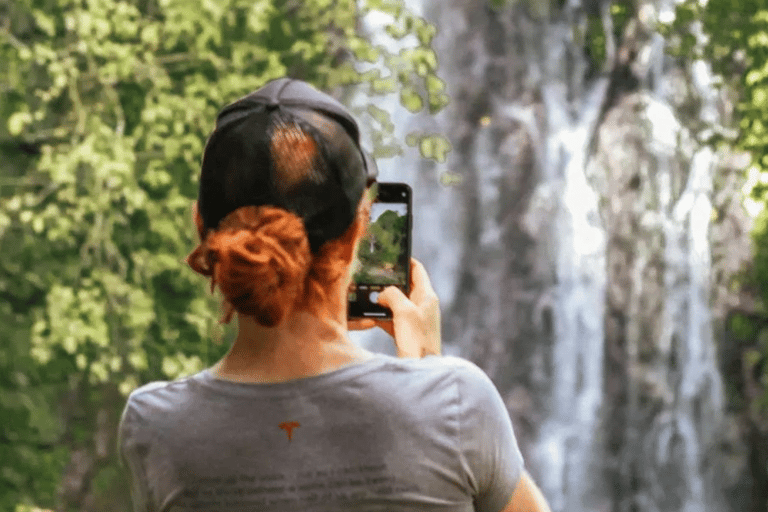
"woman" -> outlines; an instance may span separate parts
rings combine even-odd
[[[360,148],[357,123],[340,103],[299,80],[278,79],[221,110],[203,157],[199,198],[193,215],[202,241],[187,259],[190,266],[220,287],[226,308],[225,323],[237,313],[239,332],[228,354],[210,369],[178,381],[151,383],[131,393],[120,426],[120,451],[131,472],[135,511],[379,510],[510,511],[548,511],[539,491],[522,468],[522,461],[504,404],[488,377],[475,365],[457,358],[440,358],[439,304],[423,266],[412,260],[410,297],[391,286],[381,293],[378,301],[393,310],[392,321],[346,321],[347,293],[356,246],[366,230],[376,166]],[[355,345],[347,335],[348,328],[369,328],[377,325],[393,335],[400,358],[371,353]]]

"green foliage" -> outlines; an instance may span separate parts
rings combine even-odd
[[[745,315],[741,314],[735,314],[730,318],[728,328],[729,331],[735,339],[740,341],[747,340],[751,340],[755,339],[757,332],[754,321]]]
[[[436,29],[396,1],[312,0],[21,0],[0,6],[4,21],[0,27],[0,181],[0,296],[0,318],[5,326],[0,337],[0,413],[5,426],[0,441],[0,510],[13,510],[17,503],[53,507],[68,449],[92,445],[94,422],[84,421],[77,429],[55,405],[68,393],[77,393],[85,404],[102,403],[109,383],[125,394],[143,382],[189,374],[218,359],[228,344],[211,341],[233,335],[217,325],[217,301],[206,293],[204,282],[182,263],[195,242],[190,206],[197,193],[200,156],[218,108],[273,79],[289,74],[343,97],[355,87],[372,97],[398,93],[409,110],[436,112],[448,103],[444,84],[436,75],[438,61],[430,45]],[[359,109],[375,129],[373,150],[380,156],[398,151],[388,113],[371,104]],[[389,36],[402,42],[400,51],[370,44],[360,17],[373,10],[389,17]],[[106,495],[115,478],[109,467],[100,471],[93,488]],[[444,160],[445,142],[439,150],[422,147],[423,155]],[[441,140],[432,133],[420,139]]]
[[[67,454],[66,447],[56,443],[62,434],[61,426],[56,421],[56,411],[51,409],[51,403],[55,403],[56,391],[38,366],[24,350],[23,343],[12,346],[6,345],[0,353],[0,416],[3,422],[3,428],[0,437],[0,458],[3,462],[0,472],[0,510],[9,510],[16,503],[30,495],[34,496],[41,502],[52,502],[55,496],[58,477],[64,466]],[[24,329],[5,323],[12,332],[3,333],[9,336],[24,336]],[[5,307],[2,315],[5,320],[13,316]]]
[[[635,16],[635,10],[634,3],[626,1],[616,1],[609,6],[610,25],[613,33],[606,34],[604,23],[600,15],[596,14],[591,14],[587,17],[587,21],[583,36],[576,39],[583,41],[585,52],[589,57],[592,68],[599,72],[604,72],[610,64],[607,60],[608,35],[612,37],[614,41],[620,41],[629,21]]]
[[[429,133],[411,132],[406,137],[406,144],[412,147],[418,146],[421,155],[427,158],[433,159],[439,162],[445,162],[448,154],[452,148],[450,142],[443,136],[439,134]]]
[[[745,370],[745,377],[754,381],[750,383],[751,390],[749,398],[749,411],[753,421],[759,425],[768,426],[768,272],[768,208],[764,208],[756,219],[752,234],[754,250],[754,260],[749,278],[750,283],[757,291],[762,308],[756,317],[749,322],[745,321],[738,325],[740,334],[751,334],[752,347],[744,352],[743,366]],[[760,200],[764,202],[767,196],[762,195]]]
[[[721,86],[738,96],[736,108],[738,123],[737,129],[731,137],[721,132],[712,142],[721,142],[737,149],[749,151],[753,156],[753,163],[761,173],[766,167],[763,158],[768,147],[768,137],[764,136],[764,121],[768,108],[768,99],[766,92],[768,85],[768,1],[764,0],[716,0],[705,3],[687,0],[677,5],[673,22],[662,26],[662,32],[667,36],[673,54],[684,59],[702,59],[711,64]]]

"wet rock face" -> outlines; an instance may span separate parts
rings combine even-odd
[[[744,484],[748,452],[733,418],[724,413],[720,355],[727,313],[745,301],[730,285],[733,275],[749,260],[748,221],[736,200],[743,182],[738,157],[702,154],[691,129],[703,103],[689,83],[691,72],[666,59],[655,35],[642,20],[631,21],[623,37],[614,42],[613,64],[601,73],[584,61],[582,49],[569,39],[588,13],[602,13],[602,3],[536,16],[523,2],[501,9],[491,9],[481,0],[434,1],[426,14],[439,27],[438,50],[452,100],[444,123],[454,146],[449,169],[461,175],[462,255],[454,302],[446,307],[444,337],[489,373],[506,399],[529,470],[538,478],[556,469],[564,473],[551,479],[554,510],[666,511],[695,510],[705,512],[740,510],[740,504],[725,495]],[[559,114],[576,136],[587,130],[582,172],[598,199],[597,219],[591,220],[604,231],[604,306],[602,314],[602,380],[594,436],[566,439],[563,465],[553,469],[540,442],[557,414],[559,347],[556,327],[563,317],[563,274],[558,262],[564,253],[562,221],[570,212],[563,200],[567,185],[566,166],[575,158],[560,129]],[[593,122],[581,114],[596,103],[601,109]],[[704,233],[710,244],[703,252],[696,239]],[[586,377],[581,367],[574,370],[578,387]],[[576,463],[589,465],[577,473]]]
[[[635,506],[664,510],[683,510],[700,477],[692,477],[688,451],[702,449],[703,437],[697,434],[695,442],[685,437],[683,430],[689,427],[701,435],[697,419],[678,423],[677,412],[682,374],[683,341],[670,323],[670,278],[685,280],[691,277],[684,272],[677,274],[670,267],[670,231],[667,226],[690,173],[691,159],[679,146],[686,135],[679,126],[672,132],[673,140],[654,140],[649,117],[655,101],[646,94],[636,93],[625,96],[609,111],[600,127],[592,171],[596,180],[604,184],[602,213],[608,235],[605,333],[606,361],[603,428],[607,434],[606,455],[617,465],[605,475],[614,490],[614,501],[629,498]],[[710,395],[702,395],[701,400],[710,400]]]
[[[670,236],[659,223],[659,215],[672,214],[690,177],[694,144],[685,126],[685,109],[671,101],[665,105],[681,122],[672,141],[655,140],[648,127],[655,100],[642,92],[626,95],[609,110],[600,126],[590,172],[603,197],[601,212],[608,232],[605,337],[606,363],[604,401],[606,442],[606,460],[615,460],[618,471],[609,468],[605,477],[616,491],[615,500],[635,494],[637,503],[647,503],[664,510],[682,509],[691,481],[680,477],[691,471],[684,462],[689,450],[682,433],[683,427],[674,420],[680,405],[685,352],[680,333],[669,333],[670,325],[663,319],[670,300],[668,278],[671,265],[669,252]],[[733,287],[733,280],[751,261],[751,246],[748,234],[752,224],[739,199],[744,177],[745,155],[719,154],[711,174],[711,217],[707,235],[712,260],[708,270],[710,324],[712,352],[716,354],[711,371],[721,371],[716,380],[725,380],[731,387],[739,372],[733,366],[734,341],[729,339],[726,320],[735,310],[752,312],[753,302],[748,292]],[[728,405],[729,396],[713,401],[712,383],[701,386],[687,405],[698,439],[699,475],[705,486],[707,510],[747,510],[744,486],[754,479],[748,466],[750,428],[739,427],[739,414]],[[666,208],[660,203],[662,176],[667,173],[669,201]]]
[[[459,186],[464,227],[459,244],[462,253],[455,300],[444,314],[446,339],[458,343],[464,356],[476,362],[488,372],[500,388],[510,410],[524,455],[532,455],[538,426],[544,415],[540,399],[549,387],[545,375],[547,348],[552,339],[552,303],[548,294],[553,278],[551,260],[542,234],[551,231],[551,200],[536,195],[541,173],[535,153],[539,144],[524,121],[500,113],[500,108],[513,100],[528,107],[528,122],[536,124],[541,110],[529,87],[528,62],[520,56],[531,50],[523,33],[532,32],[533,21],[517,14],[505,15],[488,7],[486,2],[455,1],[436,4],[430,15],[439,28],[438,48],[452,101],[447,113],[448,135],[454,146],[449,169],[463,177]]]
[[[647,136],[636,121],[640,97],[626,99],[607,114],[600,131],[594,172],[601,176],[605,189],[602,212],[608,236],[605,335],[605,426],[607,435],[606,454],[613,462],[605,477],[613,483],[615,502],[632,484],[627,477],[637,471],[635,458],[642,453],[638,441],[628,438],[634,421],[638,421],[638,388],[646,377],[654,378],[652,374],[638,371],[641,359],[652,360],[650,341],[659,338],[659,322],[663,308],[663,235],[651,225],[643,225],[640,218],[652,197],[655,162],[651,161],[645,146]],[[651,389],[644,391],[663,400],[665,393],[663,389]]]

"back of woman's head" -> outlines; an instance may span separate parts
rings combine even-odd
[[[317,311],[323,304],[331,287],[345,275],[354,254],[354,243],[366,225],[366,210],[360,207],[364,189],[375,180],[376,165],[360,148],[358,127],[349,112],[339,103],[302,82],[280,78],[221,110],[204,152],[199,198],[194,217],[202,243],[189,255],[187,261],[194,270],[211,278],[211,291],[217,284],[230,307],[222,321],[228,322],[234,311],[253,317],[262,326],[278,325],[293,308]]]
[[[195,215],[201,240],[197,248],[188,256],[187,261],[193,270],[211,279],[211,292],[217,284],[229,307],[221,321],[229,322],[234,311],[253,317],[260,325],[271,327],[280,323],[291,310],[318,311],[327,299],[328,292],[346,273],[354,254],[354,244],[366,226],[367,210],[361,207],[359,216],[342,236],[323,244],[317,254],[312,254],[304,225],[299,217],[281,208],[269,206],[247,206],[238,209],[223,219],[218,229],[205,232],[199,214]]]

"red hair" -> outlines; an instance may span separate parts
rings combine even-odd
[[[193,214],[201,241],[187,258],[187,262],[194,271],[211,278],[211,293],[217,284],[229,306],[220,322],[229,323],[234,311],[253,317],[260,325],[271,327],[279,324],[294,309],[319,313],[327,301],[328,293],[334,284],[345,276],[354,255],[356,238],[366,229],[369,205],[366,200],[358,211],[358,217],[341,237],[323,244],[316,255],[311,254],[307,233],[301,218],[286,210],[272,206],[246,206],[233,211],[223,219],[217,229],[205,230],[196,205]]]

